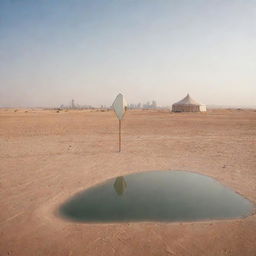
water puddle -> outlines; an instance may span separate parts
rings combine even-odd
[[[180,171],[151,171],[122,176],[112,179],[98,185],[90,188],[76,195],[62,205],[59,210],[61,215],[74,221],[83,222],[112,222],[135,221],[191,221],[215,219],[222,219],[244,217],[249,215],[255,210],[254,206],[251,202],[232,190],[224,186],[212,178],[202,175],[190,172]]]

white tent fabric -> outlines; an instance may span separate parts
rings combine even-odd
[[[187,96],[178,102],[174,103],[172,106],[172,111],[175,112],[205,112],[206,110],[206,105],[200,103],[196,101],[193,98],[192,99],[188,93]]]

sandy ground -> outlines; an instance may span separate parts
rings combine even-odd
[[[214,178],[256,203],[256,110],[212,110],[207,113],[182,113],[176,114],[165,111],[128,111],[123,122],[123,151],[118,154],[118,122],[113,112],[89,111],[62,111],[58,113],[53,110],[27,110],[1,109],[0,114],[0,208],[0,255],[28,256],[33,255],[91,255],[95,256],[100,255],[215,255],[256,255],[256,214],[243,219],[186,223],[137,222],[105,224],[79,224],[64,220],[54,214],[59,205],[77,192],[110,178],[130,173],[151,170],[188,170],[204,174]]]

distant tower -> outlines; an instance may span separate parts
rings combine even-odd
[[[157,104],[155,100],[153,100],[151,105],[153,109],[154,107],[154,109],[157,108]]]
[[[75,103],[74,99],[72,99],[71,104],[71,108],[74,109],[75,107]]]

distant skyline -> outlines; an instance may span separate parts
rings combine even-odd
[[[111,105],[117,94],[122,92],[129,103],[145,102],[155,100],[160,107],[170,105],[189,94],[198,101],[208,105],[256,106],[256,0],[193,0],[90,0],[58,0],[0,0],[0,107],[53,107],[68,103],[73,99],[81,105]]]

